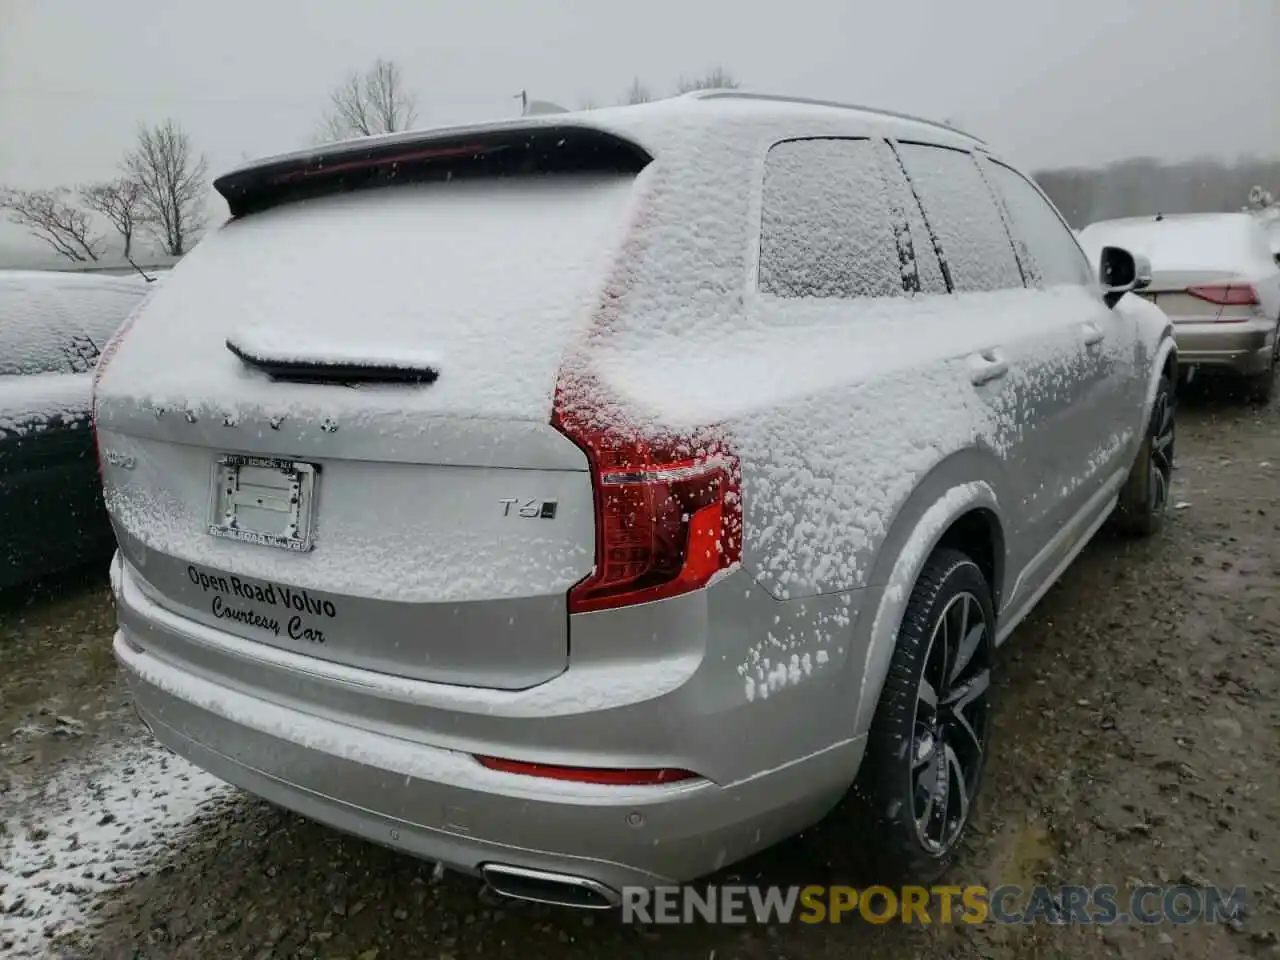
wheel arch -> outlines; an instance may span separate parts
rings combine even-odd
[[[1139,443],[1146,432],[1161,379],[1167,375],[1176,388],[1178,373],[1178,351],[1170,328],[1155,348],[1153,361],[1150,369],[1140,425]]]
[[[971,556],[988,579],[997,614],[1008,576],[1008,523],[1001,496],[1008,497],[998,464],[991,454],[969,449],[948,458],[921,482],[895,518],[877,556],[871,579],[870,603],[859,612],[859,631],[866,636],[865,655],[861,663],[854,661],[857,707],[855,736],[868,732],[890,663],[898,631],[910,595],[925,561],[941,545],[951,546]]]

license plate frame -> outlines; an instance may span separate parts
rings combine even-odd
[[[290,459],[232,454],[224,454],[215,461],[212,471],[208,535],[297,552],[307,552],[313,549],[315,497],[319,473],[318,465]]]

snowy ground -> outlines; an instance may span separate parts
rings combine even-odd
[[[1002,651],[992,757],[974,831],[950,882],[1168,884],[1189,877],[1250,889],[1252,911],[1234,927],[1074,928],[839,926],[635,928],[613,917],[488,901],[470,878],[432,876],[432,865],[344,836],[228,789],[148,744],[110,659],[112,613],[102,573],[33,596],[0,598],[0,956],[177,960],[303,958],[464,960],[675,958],[703,960],[948,958],[952,960],[1043,960],[1280,958],[1280,451],[1280,403],[1263,411],[1211,395],[1188,398],[1180,412],[1174,510],[1162,536],[1144,543],[1100,535]],[[731,869],[747,883],[866,882],[843,872],[859,838],[826,828]]]
[[[227,786],[148,741],[106,746],[75,765],[67,765],[43,782],[18,788],[14,804],[19,812],[4,822],[0,852],[0,912],[5,914],[0,946],[21,955],[41,956],[51,938],[82,926],[103,897],[162,866],[173,851],[183,849],[186,833],[201,812],[214,814],[231,793]],[[53,731],[68,730],[76,723],[68,718],[54,718]]]

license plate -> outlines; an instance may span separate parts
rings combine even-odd
[[[312,550],[312,521],[317,469],[314,465],[290,460],[237,455],[224,455],[217,461],[213,472],[210,521],[206,531],[211,535],[300,552]]]

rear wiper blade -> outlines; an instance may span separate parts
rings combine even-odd
[[[430,384],[438,379],[439,371],[436,365],[419,362],[293,357],[288,358],[267,356],[249,349],[228,338],[225,343],[228,350],[247,365],[263,371],[274,380],[319,383],[391,383]]]

